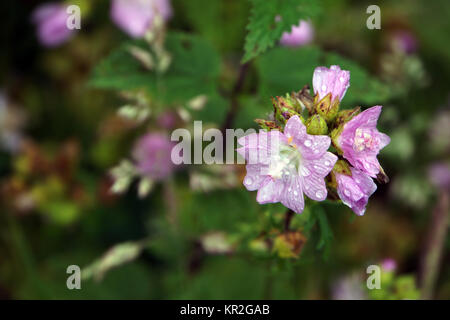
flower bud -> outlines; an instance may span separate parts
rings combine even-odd
[[[280,130],[280,128],[275,122],[275,121],[266,120],[262,119],[255,119],[254,121],[263,129],[267,131],[273,130],[276,129]]]
[[[308,85],[305,85],[300,91],[296,93],[294,91],[291,95],[291,98],[296,100],[295,101],[300,105],[300,110],[299,108],[298,112],[302,112],[305,108],[309,111],[310,114],[312,114],[314,109],[314,102],[313,98],[310,94],[310,90]]]
[[[326,122],[323,117],[318,114],[312,116],[308,119],[306,123],[307,131],[308,134],[317,135],[326,135],[328,132],[328,127]]]
[[[342,110],[338,112],[335,122],[336,125],[338,126],[345,123],[349,121],[356,115],[360,113],[360,108],[359,106],[353,109]]]
[[[299,115],[300,116],[291,100],[289,96],[285,97],[281,97],[277,96],[276,98],[272,98],[272,102],[274,107],[274,111],[275,119],[281,123],[284,124],[291,117],[295,115]]]
[[[316,103],[315,109],[317,113],[323,117],[327,122],[329,122],[333,121],[336,117],[338,113],[339,109],[339,99],[334,99],[332,103],[331,98],[331,94],[328,94]],[[318,98],[316,95],[316,100],[318,100]]]
[[[332,130],[332,131],[330,135],[332,144],[336,149],[339,155],[342,155],[343,153],[343,152],[340,147],[339,140],[340,135],[341,135],[343,128],[343,124],[340,125],[340,126]]]
[[[340,174],[344,174],[350,176],[352,175],[349,164],[344,160],[338,160],[335,164],[334,169],[333,167],[333,172],[339,173]]]

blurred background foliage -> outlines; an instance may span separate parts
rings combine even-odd
[[[428,237],[435,232],[434,211],[448,210],[448,186],[430,179],[429,171],[437,162],[449,166],[450,94],[450,6],[448,0],[362,1],[351,0],[287,1],[233,0],[172,0],[173,18],[168,22],[164,50],[170,54],[170,63],[135,58],[149,47],[144,40],[132,40],[110,21],[108,0],[91,2],[83,12],[82,29],[64,45],[49,49],[39,45],[29,16],[42,1],[2,1],[2,18],[0,62],[1,128],[0,172],[1,190],[0,219],[0,298],[41,299],[296,299],[359,298],[386,299],[418,298],[429,274],[437,273],[432,298],[450,299],[450,240],[446,236],[440,267],[423,268],[423,261],[433,248],[426,245]],[[315,66],[336,64],[351,72],[351,86],[342,102],[342,107],[384,105],[379,129],[389,134],[393,141],[381,152],[382,164],[392,181],[373,194],[364,217],[355,217],[348,207],[327,201],[308,205],[303,215],[293,216],[290,230],[284,230],[285,210],[281,205],[257,205],[254,192],[247,192],[242,185],[244,166],[190,166],[181,169],[163,183],[156,184],[147,197],[139,198],[135,181],[123,196],[110,193],[113,182],[108,170],[129,156],[134,140],[147,131],[169,131],[178,126],[190,128],[194,120],[202,120],[205,127],[257,128],[254,118],[264,118],[272,109],[269,97],[299,90],[311,81]],[[310,18],[316,34],[312,43],[295,49],[277,44],[282,33],[300,19]],[[388,258],[396,262],[394,271],[383,271],[383,289],[375,292],[364,289],[369,264],[380,264]],[[146,124],[117,115],[120,106],[151,106]],[[393,43],[397,31],[406,31],[414,37],[418,47],[413,53],[399,52]],[[82,290],[66,289],[66,267],[75,264],[83,268]],[[373,3],[381,7],[382,30],[366,29],[367,7]],[[161,117],[168,112],[176,115],[175,126],[163,128]],[[10,136],[22,140],[21,149],[10,148]],[[270,25],[279,12],[286,19],[274,28]],[[300,1],[306,10],[295,12],[290,7]],[[158,48],[149,49],[158,59]],[[246,76],[235,90],[243,71]],[[145,64],[157,63],[161,70]]]

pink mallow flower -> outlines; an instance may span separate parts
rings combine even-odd
[[[390,143],[390,137],[378,131],[376,127],[377,123],[382,107],[380,106],[374,106],[360,113],[345,124],[341,133],[337,139],[338,147],[343,151],[343,157],[349,161],[351,165],[372,177],[375,178],[380,171],[380,165],[377,159],[377,155],[381,149]]]
[[[258,190],[256,201],[261,204],[281,202],[285,206],[297,213],[301,213],[304,208],[304,193],[310,198],[317,201],[322,201],[326,198],[327,194],[324,178],[332,169],[338,157],[327,151],[330,145],[330,137],[322,135],[308,135],[305,126],[297,115],[288,120],[283,133],[277,130],[267,132],[263,131],[245,136],[237,140],[243,147],[236,150],[247,160],[247,174],[244,180],[245,187],[250,191]]]
[[[50,47],[55,47],[62,44],[71,38],[75,31],[68,28],[67,23],[68,15],[66,11],[66,6],[58,3],[46,3],[36,8],[32,15],[32,21],[37,27],[37,35],[40,43],[45,46]]]
[[[169,176],[173,171],[175,167],[171,159],[171,153],[174,143],[166,135],[158,133],[150,133],[141,137],[135,144],[132,153],[132,157],[136,163],[136,167],[139,173],[153,180],[163,180]]]
[[[284,46],[295,47],[303,46],[309,43],[313,40],[314,34],[314,30],[310,22],[305,21],[300,19],[299,25],[292,26],[291,32],[284,32],[280,41],[280,44]]]
[[[142,38],[151,27],[156,14],[159,14],[164,20],[168,20],[172,15],[172,8],[169,0],[113,0],[111,8],[111,17],[115,24],[117,24],[121,29],[132,37],[137,38]]]
[[[329,69],[325,67],[318,67],[314,70],[313,79],[313,86],[314,94],[318,94],[320,99],[321,99],[331,92],[331,102],[337,98],[341,101],[350,85],[350,72],[345,70],[341,70],[339,66],[335,65],[331,65]]]
[[[366,174],[355,168],[351,167],[350,169],[352,174],[351,176],[345,174],[339,173],[335,173],[337,184],[337,191],[339,196],[343,203],[352,209],[356,214],[362,216],[365,212],[366,206],[368,202],[369,197],[376,191],[377,187],[373,181],[371,177]]]
[[[395,260],[391,258],[385,258],[381,263],[382,268],[384,271],[391,272],[395,271],[397,267],[397,264]]]

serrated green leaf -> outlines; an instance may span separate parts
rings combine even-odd
[[[290,30],[293,25],[297,25],[301,19],[307,19],[316,16],[320,11],[320,2],[316,0],[250,0],[252,4],[251,12],[247,28],[248,32],[244,46],[245,52],[243,63],[246,62],[269,49],[279,40],[283,33]]]

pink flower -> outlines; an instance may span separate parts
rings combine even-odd
[[[416,52],[417,50],[417,41],[414,35],[408,31],[406,30],[400,30],[402,31],[398,31],[393,34],[393,44],[394,48],[406,54],[411,54]]]
[[[150,133],[141,137],[136,143],[133,149],[132,154],[133,159],[136,161],[136,166],[139,173],[155,180],[162,180],[166,178],[171,174],[175,167],[171,159],[171,152],[174,145],[172,141],[165,135],[157,133]]]
[[[335,155],[327,151],[331,142],[329,136],[319,135],[310,135],[306,133],[306,128],[298,116],[293,116],[288,120],[283,133],[276,130],[251,134],[241,138],[237,141],[244,146],[236,150],[247,160],[247,174],[244,180],[245,187],[250,191],[258,190],[257,197],[257,202],[261,204],[280,202],[285,206],[297,213],[301,213],[304,208],[303,192],[310,198],[317,201],[322,201],[326,198],[327,194],[324,178],[331,170],[338,159]]]
[[[372,177],[376,177],[380,170],[380,165],[377,159],[377,155],[382,148],[389,144],[390,139],[387,135],[380,132],[376,129],[377,122],[382,108],[381,106],[374,106],[357,115],[344,125],[342,132],[337,140],[338,146],[343,151],[343,157],[349,161],[351,165]]]
[[[428,170],[428,174],[429,178],[434,186],[441,189],[450,189],[450,166],[443,162],[441,163],[435,163],[430,166]]]
[[[391,258],[385,258],[381,263],[382,268],[383,270],[388,272],[395,271],[397,267],[397,264],[395,260]]]
[[[343,203],[351,208],[356,214],[360,216],[364,214],[369,197],[376,191],[377,187],[371,178],[366,174],[357,169],[352,167],[350,168],[352,175],[350,176],[345,174],[339,173],[335,173],[337,184],[337,191],[339,196]]]
[[[298,26],[293,25],[290,33],[284,32],[280,41],[280,44],[284,46],[295,47],[306,45],[312,41],[314,36],[314,30],[312,26],[309,22],[302,20],[301,19]]]
[[[329,69],[325,67],[317,67],[314,72],[313,77],[313,86],[314,94],[318,94],[320,100],[324,97],[329,93],[331,93],[331,102],[336,98],[342,100],[349,86],[350,76],[350,72],[345,70],[341,70],[339,66],[335,65],[331,65]]]
[[[143,37],[152,25],[155,14],[158,13],[164,20],[168,20],[172,15],[172,9],[169,0],[113,0],[111,8],[111,18],[121,29],[132,37],[139,38]]]
[[[68,15],[66,12],[66,7],[58,3],[48,3],[40,6],[32,13],[32,22],[37,25],[37,35],[41,44],[48,47],[56,47],[69,40],[74,33],[74,30],[70,30],[67,26],[67,21]]]

